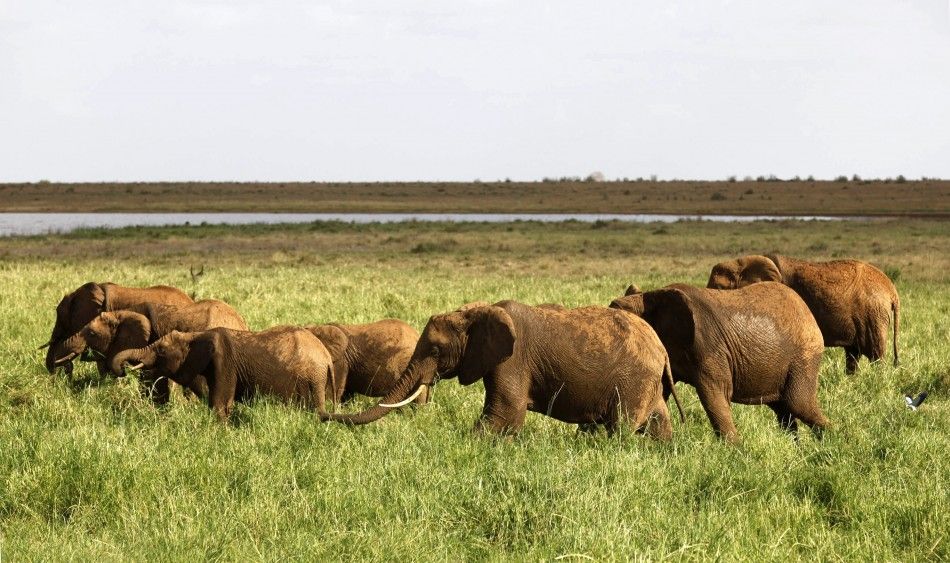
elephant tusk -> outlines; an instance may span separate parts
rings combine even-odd
[[[413,394],[404,400],[397,403],[389,404],[380,403],[379,406],[389,408],[396,408],[401,407],[411,402],[417,398],[427,387],[425,384],[421,384]]]
[[[73,352],[66,356],[55,360],[54,365],[60,365],[70,361],[77,356],[77,353]]]
[[[128,366],[127,370],[128,369],[135,370],[139,370],[143,368],[144,367],[144,363],[139,362],[141,363],[137,363],[139,364]]]
[[[48,347],[52,344],[52,340],[51,340],[37,348],[39,351]]]

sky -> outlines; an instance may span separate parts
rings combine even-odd
[[[601,172],[607,177],[721,179],[731,175],[906,177],[950,177],[950,0],[577,1],[544,0],[360,1],[0,0],[0,181],[134,181],[179,180],[300,181],[527,180]]]

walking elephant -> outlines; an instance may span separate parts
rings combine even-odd
[[[246,401],[260,393],[277,397],[288,403],[296,403],[325,415],[326,399],[338,395],[335,385],[332,358],[323,343],[305,328],[284,326],[256,332],[217,328],[202,332],[185,332],[173,331],[145,347],[121,352],[113,357],[112,370],[121,373],[125,364],[136,362],[135,368],[147,370],[152,378],[167,378],[187,388],[193,389],[199,376],[206,380],[208,404],[221,421],[228,421],[235,401]]]
[[[129,310],[144,314],[146,305],[152,303],[182,306],[192,304],[193,300],[187,294],[176,288],[162,285],[143,288],[126,287],[107,282],[103,283],[88,282],[62,298],[56,309],[56,319],[49,341],[40,348],[48,347],[45,365],[50,374],[56,369],[55,361],[65,355],[61,347],[65,340],[80,330],[102,312],[125,310]],[[72,361],[62,364],[67,373],[72,373]]]
[[[124,350],[142,347],[175,330],[183,332],[203,331],[218,327],[247,330],[247,324],[238,312],[226,303],[216,300],[204,300],[181,307],[150,303],[145,306],[146,315],[127,310],[101,313],[78,332],[66,339],[60,348],[64,355],[55,360],[54,365],[62,365],[89,350],[95,358],[101,375],[108,373],[115,355]],[[170,391],[167,378],[154,381],[142,378],[156,404],[163,404],[168,401]],[[207,388],[200,376],[195,382],[194,391],[201,397],[207,396]],[[122,376],[121,372],[112,372],[117,376]]]
[[[573,309],[528,306],[514,301],[502,301],[493,305],[476,304],[430,318],[413,352],[409,364],[391,392],[377,405],[353,415],[330,415],[324,418],[350,424],[370,423],[414,399],[442,378],[458,378],[462,386],[484,380],[485,394],[484,408],[474,428],[494,433],[515,433],[522,427],[527,411],[542,413],[568,423],[605,425],[611,432],[623,423],[662,439],[670,438],[672,430],[663,391],[673,392],[667,356],[658,337],[644,321],[624,312],[595,306]]]
[[[762,283],[731,292],[675,284],[643,294],[635,285],[628,289],[627,295],[613,301],[609,307],[626,310],[641,317],[655,330],[669,355],[674,380],[684,382],[695,387],[702,405],[717,435],[729,441],[736,441],[739,437],[733,421],[730,403],[768,405],[776,414],[780,425],[794,434],[797,430],[796,418],[811,426],[818,436],[829,424],[817,403],[818,372],[823,348],[821,334],[810,311],[797,294],[780,283]]]
[[[358,394],[374,397],[383,397],[389,393],[407,367],[420,334],[405,322],[395,319],[387,319],[365,324],[330,324],[309,326],[305,327],[322,341],[333,357],[337,385],[343,390],[341,400],[346,401]],[[418,404],[426,404],[428,395],[424,392],[414,400]]]
[[[825,262],[810,262],[773,254],[769,255],[752,255],[720,263],[713,267],[706,287],[721,289],[733,289],[764,281],[780,282],[798,293],[812,312],[822,333],[825,347],[844,347],[846,358],[846,372],[851,375],[857,371],[858,361],[862,355],[873,361],[881,360],[886,352],[888,326],[893,313],[893,365],[898,366],[898,335],[900,302],[895,286],[883,272],[868,263],[855,260],[837,260]]]

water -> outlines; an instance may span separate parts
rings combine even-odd
[[[338,221],[362,224],[371,223],[390,223],[411,221],[434,222],[487,222],[491,223],[521,221],[558,222],[572,220],[581,222],[618,221],[643,223],[656,222],[668,223],[684,220],[703,220],[717,222],[746,222],[764,220],[854,220],[860,217],[803,216],[766,216],[633,214],[546,213],[542,214],[516,213],[267,213],[0,213],[0,236],[65,233],[81,228],[116,228],[136,226],[198,225],[203,223],[236,225],[253,224],[307,223],[321,221]]]

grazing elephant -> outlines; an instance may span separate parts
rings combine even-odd
[[[415,399],[440,378],[457,377],[463,386],[484,379],[485,403],[475,430],[497,433],[515,433],[522,427],[527,411],[539,412],[568,423],[605,425],[612,432],[623,422],[663,440],[670,437],[672,431],[663,389],[673,392],[668,359],[659,339],[649,326],[635,316],[601,307],[570,309],[528,306],[514,301],[504,301],[491,305],[466,306],[457,311],[431,317],[416,346],[409,364],[392,391],[377,405],[355,415],[328,415],[327,419],[352,424],[366,424]]]
[[[343,390],[341,400],[347,402],[355,393],[373,397],[383,397],[389,393],[407,367],[420,334],[405,322],[392,318],[371,323],[346,325],[338,324],[328,324],[305,327],[322,341],[333,358],[337,386]],[[426,404],[428,393],[423,393],[415,399],[417,404]]]
[[[88,349],[93,352],[101,375],[105,375],[110,369],[115,355],[124,350],[143,347],[174,330],[185,332],[203,331],[218,327],[247,330],[247,324],[238,312],[226,303],[216,300],[204,300],[182,307],[148,303],[145,315],[130,311],[103,312],[62,344],[61,349],[65,355],[55,360],[54,365],[62,365],[82,354]],[[149,384],[150,393],[157,404],[165,404],[171,396],[167,378],[152,382],[144,378],[143,383]],[[207,395],[207,387],[202,378],[197,377],[191,390],[202,397]],[[122,376],[121,372],[112,372],[117,376]]]
[[[207,381],[209,406],[222,422],[229,418],[235,401],[246,401],[259,393],[275,396],[285,401],[301,404],[324,415],[327,396],[336,397],[332,358],[320,340],[304,328],[283,326],[257,332],[218,328],[202,332],[185,332],[173,331],[146,347],[119,352],[112,361],[112,371],[121,372],[125,363],[138,362],[137,368],[148,370],[154,379],[164,377],[191,389],[199,376]]]
[[[893,313],[893,345],[894,365],[898,366],[898,333],[900,302],[895,286],[883,272],[868,263],[854,260],[840,260],[821,262],[798,260],[778,255],[752,255],[720,263],[713,267],[707,287],[721,289],[733,289],[764,281],[776,281],[788,286],[801,296],[813,314],[822,333],[826,347],[844,347],[846,356],[846,373],[853,374],[857,370],[859,358],[863,355],[873,362],[883,358],[886,351],[888,326]]]
[[[674,380],[685,382],[695,387],[702,405],[716,433],[729,442],[738,439],[729,401],[742,404],[766,404],[775,412],[782,427],[794,433],[797,429],[796,417],[811,426],[819,437],[821,430],[830,425],[817,404],[818,371],[823,350],[821,334],[807,306],[795,292],[778,283],[763,283],[733,291],[721,291],[676,284],[644,293],[632,285],[626,296],[613,301],[609,307],[625,310],[642,317],[656,332],[668,352]]]
[[[99,283],[89,282],[63,297],[56,309],[56,321],[49,341],[40,348],[49,347],[45,363],[48,373],[53,373],[56,367],[55,360],[65,355],[61,347],[67,338],[80,330],[102,312],[124,310],[131,310],[145,315],[145,304],[154,303],[183,306],[192,304],[193,300],[181,290],[167,286],[154,286],[146,288],[133,288],[120,286],[112,283]],[[72,362],[63,364],[68,374],[72,372]]]

